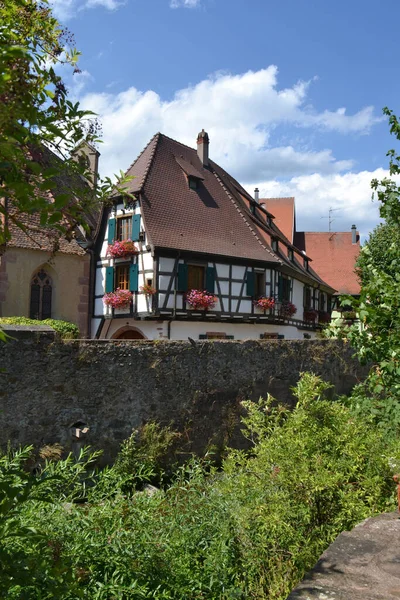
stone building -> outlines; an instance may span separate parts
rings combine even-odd
[[[11,236],[10,241],[0,249],[0,317],[23,316],[41,320],[48,318],[61,319],[75,323],[79,328],[81,337],[90,337],[91,277],[92,253],[91,247],[91,237],[95,232],[98,221],[98,210],[86,215],[86,219],[90,230],[89,234],[77,228],[74,237],[69,241],[54,230],[40,226],[39,214],[17,216],[24,226],[24,230],[14,224],[12,218],[16,212],[8,199],[2,199],[6,206],[6,213]],[[63,189],[69,189],[68,174],[61,172],[56,178],[56,185]],[[51,161],[57,160],[51,152],[43,149],[43,160]],[[91,154],[96,154],[96,166],[99,152],[91,148]]]

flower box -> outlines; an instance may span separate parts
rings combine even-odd
[[[318,319],[319,323],[329,323],[331,320],[331,314],[325,311],[319,311],[318,315]]]
[[[156,289],[151,285],[146,284],[142,286],[140,286],[140,290],[144,295],[151,296],[156,294]]]
[[[279,314],[281,317],[288,318],[292,317],[297,311],[297,309],[295,305],[289,301],[283,301],[280,306],[279,309]]]
[[[311,322],[315,322],[318,316],[318,312],[316,310],[312,309],[305,309],[303,315],[304,321]]]
[[[107,247],[107,256],[114,258],[125,258],[134,255],[138,253],[138,249],[132,241],[128,239],[129,240],[117,241]]]
[[[132,293],[128,290],[122,290],[118,288],[113,292],[110,292],[105,294],[103,298],[103,302],[105,305],[115,309],[128,308],[132,300]]]
[[[200,310],[206,310],[214,308],[214,307],[218,300],[216,296],[206,291],[196,290],[194,289],[189,291],[186,295],[186,301],[193,309]]]
[[[274,298],[270,297],[261,297],[257,299],[253,301],[253,303],[255,307],[264,311],[272,309],[275,305],[275,301]]]

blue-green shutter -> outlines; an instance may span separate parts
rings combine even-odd
[[[255,294],[255,273],[251,271],[248,271],[247,275],[246,284],[246,295],[249,296],[254,296]]]
[[[213,267],[207,267],[206,272],[206,291],[212,294],[216,293],[215,292],[215,268]]]
[[[136,264],[132,264],[130,265],[129,276],[129,290],[132,292],[137,292],[138,290],[138,265]]]
[[[281,301],[283,300],[283,279],[279,274],[278,281],[278,300]]]
[[[131,237],[132,241],[139,241],[140,234],[141,216],[140,214],[134,214],[132,220],[132,233]]]
[[[188,266],[184,264],[179,264],[178,267],[178,286],[177,290],[182,292],[186,292],[188,289]]]
[[[107,293],[111,293],[114,289],[114,268],[112,267],[107,267],[106,270],[105,291]]]
[[[115,218],[111,218],[108,222],[108,243],[111,244],[114,242],[115,238],[116,223],[116,219]]]

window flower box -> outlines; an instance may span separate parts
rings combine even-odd
[[[253,305],[257,308],[264,311],[272,309],[275,305],[275,301],[274,298],[270,297],[259,297],[258,299],[254,300]]]
[[[318,316],[319,323],[329,323],[331,320],[331,315],[329,312],[323,311],[319,311]]]
[[[147,296],[152,296],[156,294],[156,290],[152,285],[146,284],[142,286],[140,286],[140,292]]]
[[[129,240],[117,241],[107,247],[107,256],[114,258],[125,258],[134,255],[138,253],[138,250],[133,241]]]
[[[297,311],[297,309],[295,305],[289,301],[283,301],[280,306],[279,309],[279,314],[281,317],[288,318],[292,317]]]
[[[318,312],[316,310],[312,309],[306,309],[305,308],[303,318],[304,316],[304,321],[314,323],[316,320],[318,316]]]
[[[114,309],[126,308],[129,307],[132,300],[132,293],[128,290],[122,290],[118,288],[113,292],[110,292],[104,295],[103,300],[104,304]]]
[[[206,310],[214,308],[214,307],[218,300],[216,296],[206,291],[191,289],[186,295],[186,301],[193,309],[200,310]]]

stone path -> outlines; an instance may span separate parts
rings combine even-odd
[[[400,598],[400,516],[398,512],[393,512],[368,519],[357,526],[350,532],[343,532],[328,548],[315,566],[289,596],[286,600],[391,600]]]

